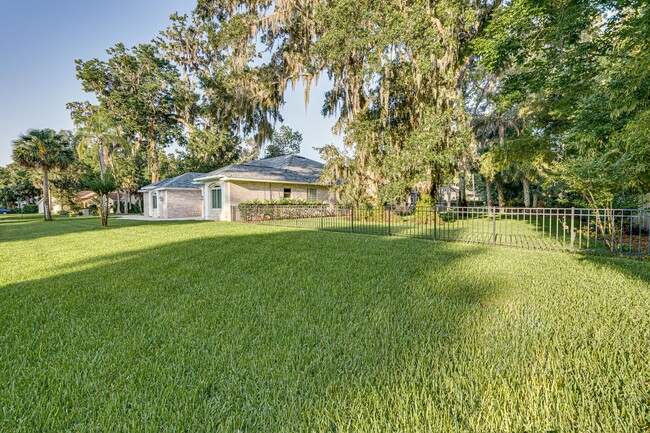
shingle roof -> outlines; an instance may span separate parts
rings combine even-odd
[[[199,182],[221,178],[278,182],[313,183],[317,183],[323,171],[323,165],[319,162],[294,154],[277,157],[251,161],[240,164],[232,164],[196,178],[195,181]]]
[[[200,186],[193,183],[196,178],[204,175],[206,173],[190,172],[173,178],[165,179],[155,183],[146,186],[141,189],[144,190],[150,190],[163,188],[170,189],[185,189],[189,188],[196,189],[200,188]]]

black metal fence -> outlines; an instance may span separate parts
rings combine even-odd
[[[239,208],[241,221],[253,223],[348,232],[411,237],[541,249],[593,252],[625,255],[650,256],[649,230],[650,226],[650,209],[612,209],[547,208],[431,207],[363,207],[275,205],[244,205]]]

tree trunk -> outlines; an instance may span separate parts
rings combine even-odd
[[[103,194],[102,197],[101,210],[100,214],[101,222],[101,226],[103,227],[107,226],[108,216],[108,198],[107,194]]]
[[[48,168],[43,168],[43,197],[44,219],[46,221],[51,221],[52,219],[50,205],[49,180],[48,171]]]
[[[449,183],[447,186],[447,200],[446,207],[448,211],[451,209],[451,186]]]
[[[458,206],[462,207],[466,207],[467,205],[466,192],[466,174],[464,168],[460,171],[459,181],[458,200]]]
[[[154,138],[154,119],[149,117],[148,126],[148,135],[147,139],[151,160],[151,169],[152,183],[159,182],[159,163],[156,142]]]
[[[434,177],[430,172],[431,182],[431,187],[429,191],[429,195],[431,199],[431,204],[432,206],[436,206],[438,202],[439,188],[439,176],[436,174]]]
[[[104,158],[103,145],[101,139],[101,137],[99,137],[99,156],[100,170],[100,174],[102,182],[106,181],[105,180],[105,162]]]
[[[524,199],[524,204],[526,208],[530,208],[530,183],[528,179],[524,176],[522,178],[523,191]]]
[[[119,189],[116,191],[117,197],[116,210],[116,214],[121,214],[121,204],[120,200],[121,200],[120,190]]]
[[[539,207],[538,206],[538,195],[539,194],[535,193],[533,195],[532,207],[535,208]]]
[[[125,213],[130,213],[130,206],[131,198],[130,191],[127,189],[125,192],[125,206],[124,204],[125,209]]]
[[[158,155],[155,142],[152,142],[149,147],[151,159],[151,183],[155,183],[159,181],[159,164]]]
[[[485,182],[486,194],[486,204],[488,208],[492,208],[491,184],[491,179],[487,177],[484,177]]]
[[[475,178],[475,174],[473,173],[471,174],[472,184],[472,194],[473,192],[472,201],[475,202],[476,200],[476,193]]]
[[[499,206],[502,210],[505,206],[504,189],[503,181],[499,179],[497,180],[497,184],[498,198]]]

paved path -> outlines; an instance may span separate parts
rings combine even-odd
[[[146,217],[142,215],[128,215],[130,214],[121,215],[111,214],[111,217],[116,218],[131,220],[146,221],[200,221],[205,220],[201,217],[176,218],[158,218]]]

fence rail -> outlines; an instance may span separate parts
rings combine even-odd
[[[366,207],[271,205],[244,205],[239,208],[241,220],[250,223],[265,224],[347,232],[469,242],[496,245],[505,245],[527,248],[606,253],[624,255],[650,256],[649,230],[650,226],[650,209],[618,209],[457,207],[436,206],[432,207]]]

